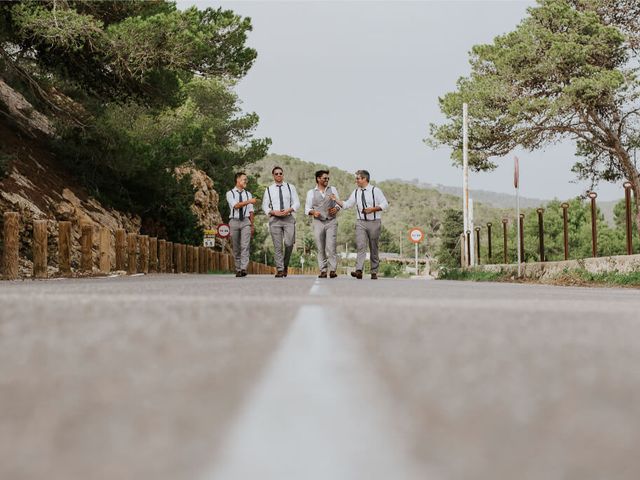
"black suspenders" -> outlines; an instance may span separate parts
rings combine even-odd
[[[273,209],[272,198],[270,192],[270,187],[267,187],[267,194],[269,198],[269,206],[272,211]],[[289,183],[287,181],[287,185],[290,197],[290,208],[292,208],[292,193],[291,188]]]
[[[375,194],[375,186],[372,186],[373,207],[376,207]],[[355,201],[357,206],[357,194],[358,188],[356,188],[353,193]],[[360,210],[357,208],[356,209],[358,213],[358,218],[362,220],[362,215]],[[377,219],[377,212],[374,212],[374,220]],[[363,208],[366,208],[366,205],[363,204]]]
[[[235,219],[235,210],[239,210],[234,208],[234,206],[230,206],[231,208],[231,212],[230,219]],[[251,199],[252,198],[250,193],[246,190],[243,191],[247,194],[247,200]],[[234,189],[233,188],[231,191],[234,201],[236,197]],[[244,211],[244,215],[246,218],[246,210],[247,206],[243,207],[242,207]]]

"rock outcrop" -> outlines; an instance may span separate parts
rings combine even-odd
[[[129,233],[141,233],[141,218],[106,207],[90,196],[56,160],[46,148],[43,140],[55,133],[48,118],[35,110],[24,97],[0,79],[0,114],[0,153],[4,172],[0,170],[0,234],[2,230],[2,213],[6,211],[19,211],[23,225],[20,242],[20,269],[23,276],[27,276],[31,271],[31,245],[33,220],[49,219],[49,264],[51,273],[57,271],[57,253],[58,221],[71,221],[74,245],[72,263],[73,268],[79,267],[79,242],[82,224],[91,224],[94,228],[94,265],[97,265],[97,249],[99,229],[104,226],[111,230],[124,229]],[[219,198],[212,179],[203,172],[191,166],[185,166],[176,170],[176,176],[190,175],[195,190],[193,210],[203,228],[208,229],[222,222],[222,218],[218,210]],[[219,247],[228,249],[225,242],[220,242]],[[2,235],[0,235],[0,251],[2,246]]]

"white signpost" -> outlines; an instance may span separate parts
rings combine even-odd
[[[208,229],[204,230],[204,234],[203,245],[204,247],[211,248],[215,247],[215,239],[217,235],[218,231],[216,227],[212,229]]]
[[[424,239],[424,232],[419,228],[415,227],[409,230],[409,238],[411,242],[415,244],[415,260],[416,274],[417,276],[419,271],[418,268],[418,246]]]

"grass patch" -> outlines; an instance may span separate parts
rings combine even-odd
[[[510,279],[507,273],[501,272],[494,272],[472,269],[443,269],[439,274],[438,279],[449,280],[461,280],[481,282],[483,281],[494,282],[508,281]]]
[[[636,287],[640,287],[640,271],[622,273],[617,271],[597,273],[592,273],[582,269],[575,269],[573,270],[566,270],[557,276],[553,278],[552,283],[563,285],[588,286],[592,285],[595,286]]]
[[[515,278],[510,272],[490,272],[477,269],[443,269],[438,278],[445,280],[451,280],[503,282],[548,284],[562,286],[607,287],[617,287],[640,288],[640,271],[624,273],[616,271],[597,273],[590,272],[585,269],[566,269],[561,273],[554,276],[541,279],[529,278]]]

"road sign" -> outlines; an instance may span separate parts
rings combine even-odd
[[[415,244],[420,244],[424,239],[424,233],[420,228],[414,227],[409,232],[409,240]]]
[[[206,247],[215,247],[215,238],[217,235],[218,231],[217,227],[212,229],[208,229],[204,230],[203,246]]]
[[[217,228],[217,233],[218,237],[223,238],[228,238],[230,235],[230,228],[228,224],[219,224]]]

